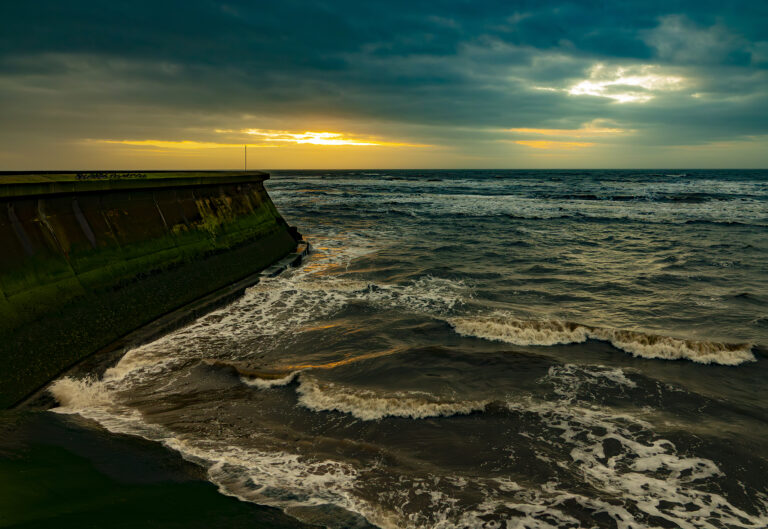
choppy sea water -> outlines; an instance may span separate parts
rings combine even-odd
[[[80,413],[111,430],[156,440],[202,466],[223,494],[280,508],[297,519],[331,527],[434,528],[766,528],[768,522],[768,174],[764,171],[302,171],[275,173],[267,188],[279,209],[313,244],[314,252],[303,267],[256,285],[241,299],[157,341],[131,351],[101,377],[60,379],[51,387],[61,413]]]

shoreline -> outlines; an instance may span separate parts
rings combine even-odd
[[[246,501],[221,492],[208,478],[204,468],[163,444],[137,436],[110,432],[96,422],[78,415],[65,415],[49,412],[56,402],[46,389],[61,376],[88,372],[99,374],[118,361],[130,349],[152,341],[236,300],[263,278],[276,276],[291,268],[299,266],[310,251],[311,245],[303,239],[296,250],[268,268],[229,285],[162,316],[70,366],[12,409],[0,410],[0,510],[13,525],[27,528],[48,527],[53,520],[61,528],[98,527],[103,522],[118,528],[141,527],[206,529],[210,527],[284,529],[311,529],[321,527],[302,522],[277,508]]]
[[[255,285],[263,278],[276,276],[288,269],[300,266],[305,258],[311,251],[311,244],[303,238],[298,244],[296,250],[267,268],[215,291],[161,316],[68,366],[16,404],[10,409],[50,409],[54,404],[54,399],[46,392],[51,383],[63,376],[88,372],[101,374],[120,359],[129,350],[158,339],[165,335],[183,327],[193,321],[242,297],[247,289]]]
[[[211,527],[283,529],[307,529],[319,527],[303,523],[275,508],[242,501],[222,493],[206,477],[204,469],[161,444],[138,437],[107,432],[93,422],[78,416],[56,414],[40,410],[3,410],[0,417],[0,511],[3,515],[0,525],[41,529],[55,524],[58,528],[109,527],[121,528],[152,527],[167,529],[207,529]]]

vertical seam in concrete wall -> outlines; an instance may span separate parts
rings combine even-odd
[[[173,231],[171,226],[167,222],[161,207],[157,199],[157,192],[153,192],[153,200],[162,220],[169,238],[173,243],[173,247],[177,250],[177,255],[182,256],[181,249],[177,236]],[[177,195],[174,189],[173,198],[174,204],[177,200]]]
[[[69,263],[69,257],[68,252],[57,236],[47,217],[45,210],[45,199],[41,198],[37,200],[37,207],[38,219],[45,228],[55,243],[59,251],[66,261]]]
[[[118,237],[117,233],[111,223],[109,217],[106,213],[105,209],[102,202],[101,197],[98,197],[98,209],[114,241],[116,246],[122,250],[122,246]]]
[[[39,198],[37,201],[38,218],[48,231],[55,242],[69,269],[77,283],[84,293],[85,289],[81,281],[70,260],[69,253],[56,235],[55,231],[49,221],[45,211],[45,199]]]
[[[13,203],[9,202],[7,206],[8,208],[8,214],[12,227],[17,238],[28,256],[33,256],[34,252],[32,244],[24,230],[22,225],[15,213]]]
[[[152,193],[153,201],[162,221],[164,226],[166,230],[166,232],[170,233],[170,230],[163,213],[158,203],[156,193],[154,192]]]
[[[86,237],[94,249],[97,247],[95,235],[92,230],[87,220],[83,214],[76,197],[72,197],[72,208],[75,215],[77,221]]]

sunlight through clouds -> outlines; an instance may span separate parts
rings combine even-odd
[[[262,148],[276,148],[288,144],[292,144],[312,146],[327,146],[336,147],[341,146],[364,147],[427,147],[428,145],[383,141],[376,139],[351,137],[342,133],[328,132],[310,132],[296,133],[285,131],[253,129],[246,129],[238,132],[230,129],[215,129],[214,133],[223,134],[244,134],[249,141],[239,141],[233,140],[226,142],[183,140],[133,139],[89,139],[84,143],[108,144],[187,151],[249,147]]]
[[[133,146],[140,147],[155,147],[167,149],[188,150],[212,149],[223,148],[234,148],[232,147],[242,148],[245,144],[241,143],[228,143],[206,142],[186,140],[174,141],[149,139],[151,140],[88,140],[88,143],[112,144]],[[274,147],[274,145],[260,144],[247,144],[250,147]]]
[[[619,103],[644,103],[653,99],[658,92],[666,92],[679,90],[685,87],[685,78],[678,76],[662,74],[657,66],[647,65],[624,67],[608,67],[601,63],[597,63],[591,68],[589,78],[572,85],[567,91],[569,95],[586,95],[602,97],[613,99]]]
[[[265,141],[270,142],[282,142],[300,144],[322,145],[329,146],[378,146],[401,147],[421,147],[425,145],[382,141],[371,139],[352,138],[341,133],[329,132],[316,132],[308,131],[301,133],[294,133],[285,131],[253,129],[243,130],[244,133],[260,137]]]
[[[676,146],[698,146],[727,141],[741,146],[707,162],[720,167],[761,167],[768,164],[768,42],[764,2],[702,4],[691,0],[660,3],[604,3],[595,9],[579,2],[475,2],[471,9],[461,2],[367,2],[190,3],[181,10],[168,3],[153,3],[150,32],[131,25],[143,8],[132,3],[103,3],[95,10],[91,2],[42,0],[31,3],[7,2],[0,65],[0,162],[4,169],[26,169],[31,160],[49,167],[144,167],[144,153],[169,153],[152,159],[152,168],[217,168],[235,164],[244,144],[254,148],[254,163],[270,168],[383,166],[390,167],[526,167],[557,163],[572,167],[678,166]],[[595,142],[591,149],[562,145]],[[515,141],[556,143],[520,146]]]

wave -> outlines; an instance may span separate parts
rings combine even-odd
[[[448,322],[459,335],[480,338],[519,345],[541,345],[546,346],[550,345],[585,342],[588,338],[588,329],[580,325],[563,321],[547,321],[521,320],[498,315],[494,316],[472,317],[462,317],[449,319]]]
[[[629,524],[625,521],[641,518],[664,520],[671,526],[697,528],[734,527],[755,529],[764,525],[768,519],[763,502],[757,513],[750,513],[731,503],[728,496],[713,491],[707,485],[717,482],[725,474],[713,460],[688,455],[669,440],[658,436],[646,437],[650,424],[629,415],[621,415],[599,408],[568,406],[555,402],[539,403],[508,403],[509,411],[524,417],[533,413],[551,431],[551,435],[538,437],[539,441],[557,447],[560,442],[570,447],[571,464],[577,468],[585,482],[596,489],[626,500],[618,502],[559,489],[556,481],[547,491],[553,496],[542,502],[560,506],[568,502],[574,502],[582,507],[603,513],[618,527],[648,527],[657,525]],[[571,518],[570,523],[558,523],[556,527],[574,527],[577,522]]]
[[[208,479],[224,494],[246,501],[278,508],[297,519],[303,520],[302,510],[330,504],[344,509],[346,517],[375,517],[378,513],[369,503],[354,496],[348,492],[354,489],[359,470],[350,465],[334,460],[317,460],[278,450],[272,451],[237,446],[225,438],[179,435],[164,426],[148,423],[139,411],[121,404],[119,396],[109,382],[92,378],[77,379],[65,377],[50,385],[49,390],[60,405],[52,412],[66,414],[77,414],[97,422],[110,432],[131,435],[158,442],[205,469]],[[336,511],[336,519],[321,520],[324,526],[340,529],[339,517]],[[363,527],[359,519],[343,527]],[[308,522],[318,520],[316,516]]]
[[[263,375],[256,376],[250,376],[244,375],[240,377],[240,380],[247,385],[259,388],[260,389],[267,389],[275,387],[287,386],[295,380],[301,371],[294,371],[282,377],[268,378]]]
[[[56,410],[65,413],[69,412],[74,413],[82,409],[94,407],[108,406],[114,403],[113,396],[103,382],[90,377],[79,379],[69,377],[65,377],[56,381],[49,387],[49,391],[60,405]]]
[[[303,369],[269,370],[248,368],[243,362],[230,360],[214,359],[203,359],[202,364],[221,371],[230,373],[244,384],[261,389],[267,389],[275,387],[287,386],[292,383]]]
[[[488,213],[444,213],[434,215],[444,217],[461,217],[484,218],[503,217],[514,220],[531,220],[536,221],[567,220],[572,219],[581,222],[603,223],[624,222],[633,222],[650,225],[702,225],[725,226],[766,227],[766,218],[761,217],[739,220],[698,218],[686,219],[672,216],[655,218],[651,216],[644,216],[627,214],[605,215],[588,214],[576,211],[569,213],[536,214],[508,213],[492,211]]]
[[[681,193],[677,194],[546,194],[540,197],[545,199],[560,200],[604,201],[612,202],[679,202],[697,204],[712,201],[719,201],[731,199],[729,195],[702,193]],[[534,195],[532,198],[539,198]]]
[[[218,361],[214,364],[235,370],[244,384],[262,390],[287,386],[298,380],[296,391],[300,405],[313,411],[335,411],[348,414],[365,421],[378,420],[387,417],[396,417],[416,419],[457,415],[464,415],[483,410],[490,404],[491,400],[442,400],[427,392],[411,391],[407,392],[399,391],[389,392],[385,395],[367,389],[347,387],[330,382],[322,382],[307,374],[308,369],[300,369],[286,373],[268,373],[249,370],[228,362]]]
[[[690,219],[683,222],[683,224],[690,225],[703,224],[707,225],[730,226],[757,226],[762,227],[766,225],[759,223],[731,220],[699,219]],[[762,221],[767,220],[763,218],[758,219],[753,219],[755,220]]]
[[[52,412],[67,415],[77,414],[97,422],[111,432],[123,434],[140,436],[155,441],[162,428],[145,422],[140,412],[136,409],[121,404],[119,389],[111,382],[91,377],[82,378],[64,377],[51,384],[48,388],[49,392],[60,405],[51,409]]]
[[[354,389],[326,382],[322,383],[308,376],[302,376],[297,390],[300,405],[314,411],[336,411],[349,414],[364,421],[378,420],[387,417],[398,417],[415,419],[468,414],[483,410],[491,401],[445,401],[439,400],[429,393],[417,392],[393,392],[383,395],[367,389]]]
[[[631,388],[637,385],[619,368],[567,365],[553,366],[540,381],[552,384],[558,396],[553,400],[540,400],[531,396],[500,403],[514,427],[508,435],[517,436],[499,447],[506,450],[518,443],[538,447],[535,457],[568,470],[600,494],[587,494],[568,485],[565,476],[554,472],[546,484],[513,481],[510,477],[484,477],[470,473],[461,476],[417,475],[359,462],[295,453],[276,447],[249,446],[239,437],[179,434],[166,427],[148,425],[140,413],[120,414],[119,396],[100,380],[62,378],[51,390],[65,408],[96,420],[110,431],[140,436],[160,443],[201,466],[221,493],[246,501],[277,507],[297,519],[333,528],[366,526],[363,518],[385,529],[439,527],[444,529],[501,527],[513,520],[518,526],[563,529],[579,524],[573,512],[599,512],[618,527],[635,527],[624,522],[657,516],[682,527],[709,528],[717,526],[754,529],[765,526],[768,515],[765,503],[756,504],[757,512],[746,512],[716,488],[725,472],[713,460],[691,456],[667,439],[651,433],[652,425],[630,414],[617,414],[615,410],[593,405],[581,406],[577,397],[578,384]],[[347,406],[344,394],[363,397],[369,410],[381,396],[325,384],[296,372],[303,387],[319,386],[328,397]],[[429,399],[427,393],[411,392],[391,395],[410,405]],[[419,491],[415,502],[413,491]]]
[[[560,344],[582,343],[589,339],[594,339],[608,342],[617,348],[638,357],[653,359],[678,360],[683,359],[703,364],[715,364],[733,366],[756,360],[752,350],[753,344],[734,344],[682,339],[634,331],[589,326],[561,320],[523,320],[504,313],[496,313],[491,315],[453,318],[446,320],[459,335],[525,346],[534,345],[548,346]]]
[[[286,207],[308,214],[315,212],[325,215],[350,214],[372,218],[386,218],[390,215],[438,218],[483,218],[506,217],[530,220],[573,219],[581,222],[639,222],[645,224],[696,224],[765,226],[765,192],[752,187],[740,188],[715,188],[709,191],[701,192],[675,186],[650,193],[645,185],[627,188],[586,190],[562,193],[544,189],[533,189],[503,186],[495,192],[489,192],[484,183],[482,187],[470,184],[449,190],[442,189],[402,189],[397,192],[385,192],[375,187],[356,188],[350,196],[317,196],[318,200],[308,204],[305,193],[289,193],[280,197]]]
[[[591,333],[594,338],[609,342],[616,347],[639,357],[674,360],[679,359],[685,359],[704,364],[715,364],[735,366],[747,362],[756,361],[752,351],[752,344],[733,344],[703,341],[686,340],[663,336],[614,329],[596,328]]]

